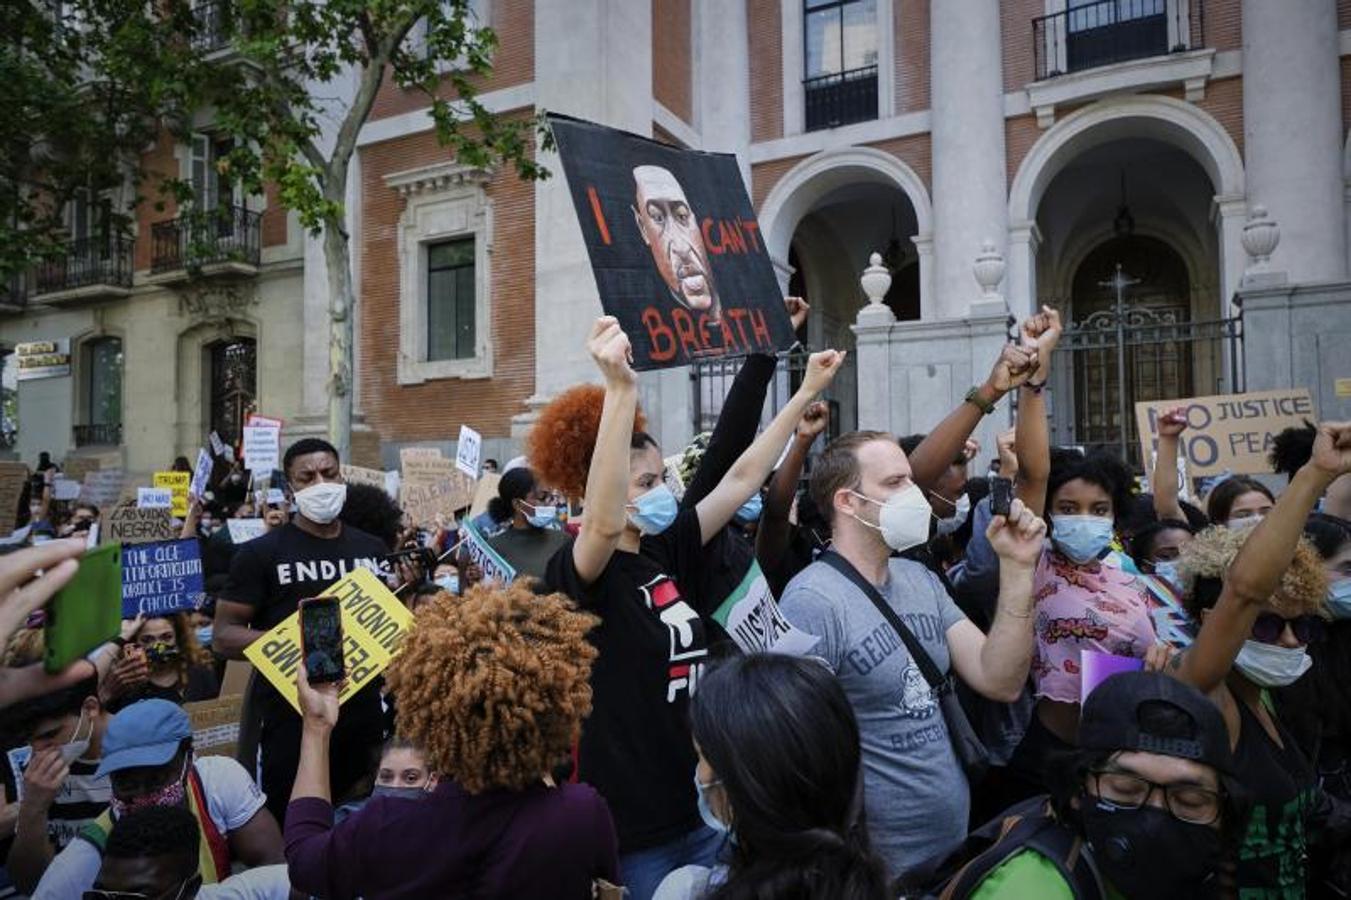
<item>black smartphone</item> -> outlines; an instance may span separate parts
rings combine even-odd
[[[302,647],[308,679],[312,683],[324,683],[341,681],[345,676],[340,602],[336,597],[317,597],[299,601],[299,610]]]
[[[398,574],[399,566],[404,565],[421,566],[424,571],[430,571],[436,567],[436,555],[429,547],[421,546],[406,546],[401,549],[382,557],[382,570],[391,574]]]
[[[1002,477],[991,478],[991,511],[993,516],[1006,516],[1010,515],[1013,493],[1013,483],[1011,479]]]

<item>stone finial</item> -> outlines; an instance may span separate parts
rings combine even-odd
[[[892,275],[883,263],[881,254],[874,252],[869,256],[869,265],[858,280],[869,302],[859,312],[857,320],[858,325],[879,324],[888,324],[895,321],[895,316],[885,302],[885,296],[892,283]]]
[[[982,301],[1000,301],[1000,296],[996,290],[1004,277],[1006,265],[1004,256],[997,250],[994,242],[988,239],[982,242],[981,251],[974,260],[973,273],[982,290]]]
[[[1280,229],[1278,223],[1269,217],[1268,211],[1264,205],[1256,204],[1250,208],[1247,222],[1243,227],[1241,243],[1251,262],[1245,271],[1245,275],[1266,273],[1269,269],[1270,258],[1280,241]]]

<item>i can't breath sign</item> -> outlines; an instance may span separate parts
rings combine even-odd
[[[680,366],[706,359],[775,352],[790,347],[795,336],[735,155],[685,150],[589,122],[553,115],[549,118],[583,234],[604,312],[617,318],[632,344],[634,368],[641,370]]]

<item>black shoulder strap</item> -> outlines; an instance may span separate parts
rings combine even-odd
[[[917,639],[879,592],[851,563],[834,550],[826,550],[819,558],[850,580],[873,604],[901,639],[929,686],[934,689],[947,689],[947,679]]]
[[[1071,889],[1075,900],[1102,900],[1104,893],[1100,880],[1085,851],[1082,838],[1071,829],[1063,825],[1049,814],[1049,808],[1039,812],[1006,820],[1004,829],[993,845],[973,859],[955,875],[940,895],[943,900],[965,900],[979,887],[986,877],[1001,865],[1023,850],[1032,850],[1050,862]]]

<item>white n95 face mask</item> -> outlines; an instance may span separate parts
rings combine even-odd
[[[932,510],[922,490],[912,483],[883,501],[879,501],[853,490],[849,492],[862,499],[880,506],[879,519],[875,525],[857,516],[853,517],[862,524],[878,531],[889,548],[896,552],[901,552],[926,542],[929,535],[929,521],[932,516]]]
[[[346,483],[323,482],[311,486],[295,493],[294,499],[300,515],[317,524],[325,525],[334,521],[340,513],[344,505],[346,497]]]

